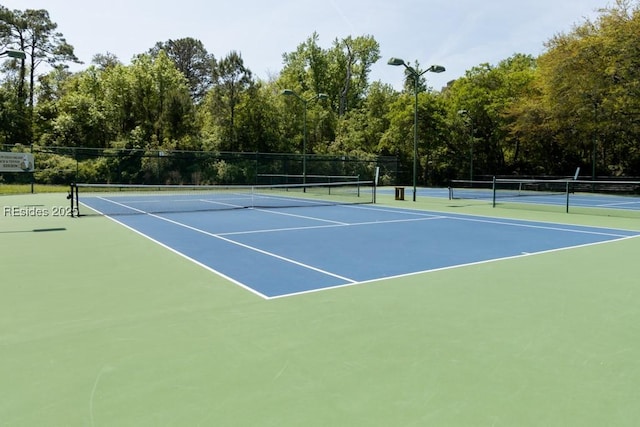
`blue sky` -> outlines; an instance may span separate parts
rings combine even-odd
[[[159,41],[189,37],[202,41],[207,51],[219,58],[233,50],[241,52],[245,64],[258,78],[265,79],[276,75],[282,69],[282,54],[293,51],[315,31],[323,48],[329,48],[334,40],[350,36],[371,35],[379,42],[382,59],[372,67],[371,78],[401,88],[403,76],[401,69],[387,65],[387,60],[393,56],[412,62],[416,60],[425,68],[433,64],[443,65],[448,70],[443,74],[427,74],[429,85],[438,89],[451,80],[463,76],[466,70],[482,63],[496,64],[515,53],[538,55],[544,51],[544,43],[556,34],[569,32],[574,25],[596,17],[597,10],[611,4],[606,0],[397,0],[393,1],[373,0],[246,0],[242,1],[186,0],[171,2],[159,0],[1,0],[1,4],[10,9],[45,9],[85,65],[72,67],[73,71],[87,67],[95,53],[113,53],[126,65],[135,54],[145,52]]]

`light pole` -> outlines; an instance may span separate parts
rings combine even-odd
[[[26,56],[25,52],[18,50],[10,49],[8,49],[0,53],[0,57],[4,57],[4,56],[12,58],[20,59],[24,59],[27,57]]]
[[[598,135],[598,102],[594,101],[593,106],[594,104],[594,118],[595,128],[593,134],[592,162],[592,181],[596,181],[596,154]]]
[[[327,99],[328,95],[323,93],[319,93],[308,99],[303,98],[294,91],[290,89],[285,89],[282,91],[282,95],[293,96],[300,100],[303,104],[303,154],[302,152],[303,160],[303,184],[306,184],[306,154],[307,132],[307,108],[308,102],[318,99]]]
[[[414,93],[415,97],[414,112],[414,144],[413,167],[413,201],[416,202],[416,188],[417,166],[417,138],[418,116],[418,85],[419,77],[428,72],[440,73],[445,71],[445,67],[438,65],[433,65],[421,72],[406,64],[403,59],[391,57],[388,62],[388,65],[398,66],[402,65],[413,78],[414,80]]]

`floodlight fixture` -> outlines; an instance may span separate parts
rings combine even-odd
[[[11,58],[21,59],[25,59],[26,55],[24,51],[17,50],[13,49],[8,49],[0,53],[0,57],[4,57],[5,56]]]

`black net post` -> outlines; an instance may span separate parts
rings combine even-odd
[[[493,176],[492,189],[493,194],[492,197],[492,207],[496,208],[496,178],[497,177]]]
[[[78,192],[78,186],[74,183],[70,183],[70,191],[67,197],[70,201],[70,211],[71,217],[79,217],[80,215],[79,211]]]

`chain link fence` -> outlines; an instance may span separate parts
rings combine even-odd
[[[140,149],[113,149],[11,145],[3,145],[1,151],[32,152],[35,159],[35,172],[31,174],[5,173],[0,175],[0,183],[31,183],[54,185],[67,185],[74,182],[131,184],[166,184],[179,185],[224,184],[245,185],[260,184],[265,176],[289,176],[301,175],[321,177],[334,177],[345,176],[358,177],[362,180],[374,180],[376,166],[380,168],[379,185],[395,185],[398,174],[398,159],[392,156],[367,156],[325,155],[307,154],[306,158],[299,154],[148,150]]]

